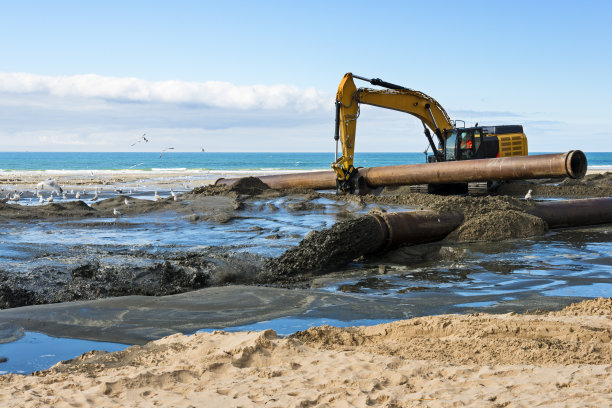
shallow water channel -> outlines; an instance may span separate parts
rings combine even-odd
[[[312,280],[313,290],[371,299],[401,299],[407,304],[415,300],[431,302],[430,313],[464,313],[476,311],[505,312],[504,306],[533,295],[569,300],[558,302],[561,306],[581,297],[612,297],[612,226],[606,226],[556,230],[530,239],[474,243],[436,243],[398,249],[385,254],[373,256]],[[170,212],[149,213],[117,218],[95,218],[72,220],[45,220],[4,223],[0,231],[0,268],[13,274],[33,275],[40,273],[42,279],[49,279],[52,271],[60,274],[93,256],[107,263],[155,264],[178,252],[197,253],[202,251],[250,253],[273,258],[297,243],[310,231],[327,228],[353,213],[364,213],[373,207],[319,198],[304,205],[304,201],[290,196],[269,200],[250,200],[233,218],[221,223]],[[0,364],[0,372],[28,372],[45,368],[62,359],[71,358],[92,348],[113,351],[125,346],[110,343],[88,342],[78,346],[78,340],[52,338],[36,333],[27,333],[17,342],[0,344],[0,355],[10,360]],[[260,329],[273,328],[281,334],[287,334],[319,324],[350,325],[374,324],[388,321],[383,314],[373,319],[365,319],[361,316],[325,316],[310,310],[307,314],[249,324],[238,329]],[[387,206],[390,211],[410,209]],[[415,311],[415,316],[425,312]],[[201,327],[210,330],[216,327]]]

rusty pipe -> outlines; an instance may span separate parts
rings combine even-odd
[[[612,223],[612,197],[583,199],[556,201],[538,204],[534,207],[526,210],[529,213],[543,219],[548,224],[549,228],[557,228],[583,226]]]
[[[373,246],[371,252],[391,247],[395,247],[404,244],[417,244],[441,240],[460,225],[465,217],[460,213],[447,213],[443,214],[427,210],[422,211],[417,211],[377,214],[368,214],[375,218],[378,223],[379,229],[377,235],[372,238]]]
[[[446,183],[455,183],[485,181],[564,177],[581,178],[585,175],[587,168],[587,158],[581,150],[573,150],[566,153],[470,160],[391,166],[385,166],[359,169],[359,177],[368,187],[375,188],[383,186]],[[293,188],[336,189],[336,177],[334,171],[318,171],[314,172],[263,176],[258,178],[272,188],[278,189]],[[216,181],[214,185],[231,185],[240,178],[221,178]]]
[[[334,171],[317,171],[315,172],[311,172],[262,176],[257,177],[271,188],[276,189],[301,188],[318,189],[336,189],[336,176]],[[215,181],[215,185],[232,185],[241,178],[220,178]]]
[[[585,175],[587,168],[587,158],[581,150],[574,150],[566,153],[484,159],[456,161],[433,163],[365,168],[359,170],[359,174],[368,186],[374,188],[384,186],[447,183],[457,183],[498,180],[532,179],[541,178],[562,177],[581,178]]]

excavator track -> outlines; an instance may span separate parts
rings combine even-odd
[[[468,183],[468,194],[471,195],[484,195],[488,194],[488,184],[485,180],[485,182],[474,182]]]
[[[437,186],[426,184],[420,184],[418,185],[410,185],[408,190],[412,193],[419,193],[430,194],[434,193],[441,194],[465,194],[466,192],[465,190],[461,191],[451,191],[443,192],[438,190]],[[489,191],[489,187],[487,181],[483,182],[474,182],[466,183],[467,185],[467,194],[472,195],[486,195]]]

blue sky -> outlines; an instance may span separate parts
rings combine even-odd
[[[1,1],[0,22],[0,141],[5,151],[128,151],[173,146],[178,150],[197,151],[202,145],[210,151],[333,151],[333,97],[344,72],[379,78],[425,92],[439,101],[454,119],[463,119],[469,124],[524,124],[531,151],[612,151],[611,132],[609,127],[611,83],[612,1],[544,1],[380,2],[272,1],[263,2],[151,1],[53,1]],[[420,122],[409,115],[364,106],[358,125],[356,151],[422,151],[426,146]],[[152,143],[129,146],[146,132]]]

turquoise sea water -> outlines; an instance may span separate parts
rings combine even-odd
[[[67,170],[155,170],[159,169],[218,170],[302,170],[329,169],[330,164],[334,159],[334,153],[269,153],[165,152],[160,159],[160,153],[147,153],[125,152],[118,153],[100,152],[77,153],[73,152],[0,152],[0,171]],[[356,153],[355,165],[365,167],[425,163],[424,153],[408,152],[404,153]],[[586,152],[589,168],[612,169],[612,152]]]

